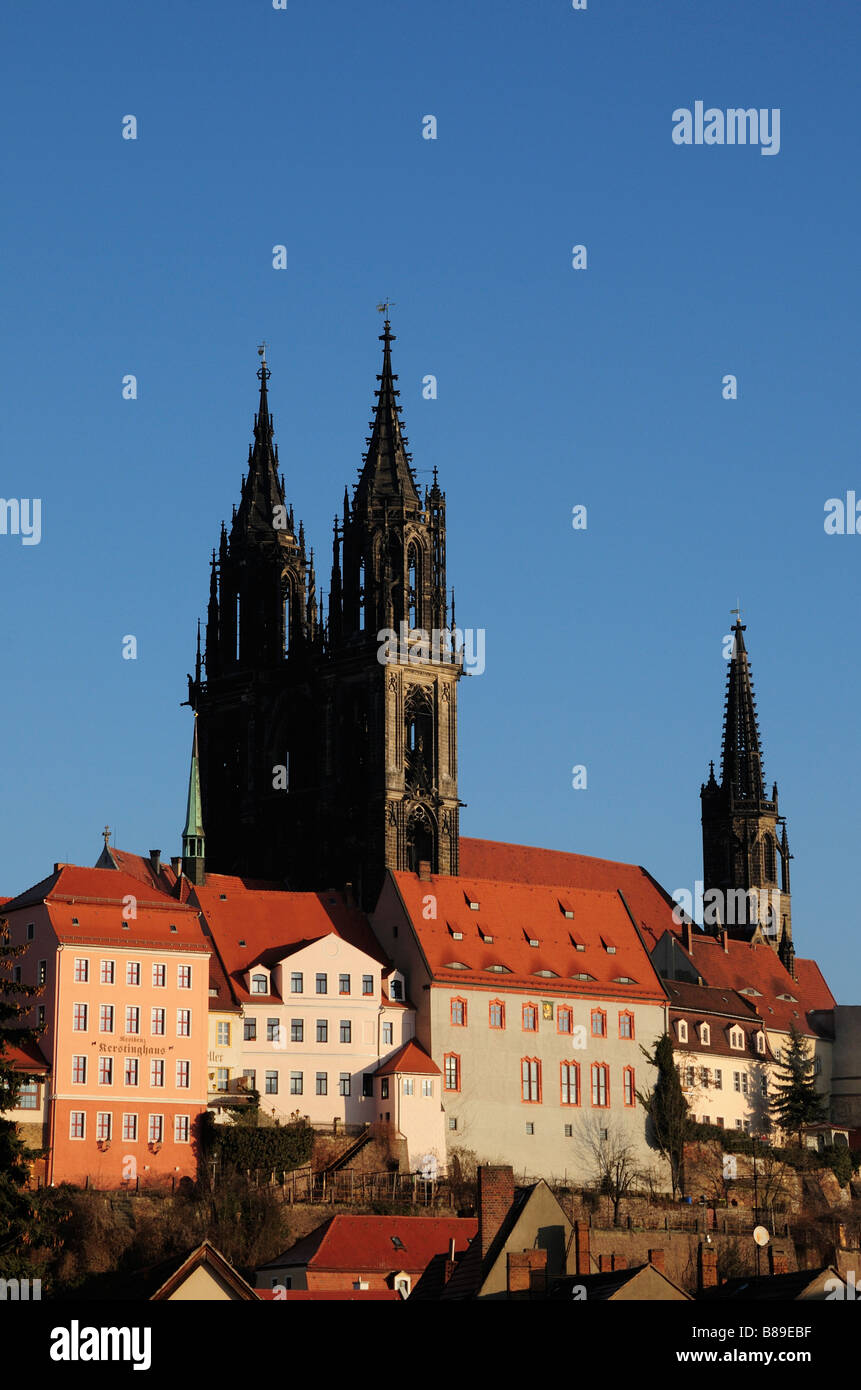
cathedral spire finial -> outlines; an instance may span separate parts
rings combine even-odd
[[[748,799],[763,799],[764,791],[762,758],[752,677],[743,635],[746,627],[741,621],[741,611],[737,608],[733,612],[736,616],[726,691],[721,768],[721,782],[731,787],[733,796]]]
[[[397,378],[392,369],[391,345],[396,337],[392,334],[388,312],[391,302],[387,300],[377,308],[386,314],[383,333],[379,336],[383,346],[382,371],[376,376],[380,384],[376,393],[376,402],[367,449],[356,492],[356,503],[361,507],[376,501],[395,499],[416,507],[421,505],[406,450],[407,441],[403,433],[397,401],[400,393],[395,386]]]

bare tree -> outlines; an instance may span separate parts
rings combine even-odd
[[[636,1161],[637,1151],[629,1131],[615,1118],[593,1116],[580,1133],[579,1142],[582,1153],[593,1169],[598,1191],[609,1198],[612,1205],[614,1226],[619,1225],[619,1212],[622,1201],[633,1189],[639,1177]]]

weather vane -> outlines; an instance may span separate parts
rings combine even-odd
[[[266,366],[266,353],[268,346],[265,340],[263,340],[257,350],[258,351],[258,355],[262,360],[262,365]]]
[[[732,614],[736,615],[739,625],[741,624],[742,611],[740,607],[740,599],[737,600],[738,607],[732,610],[730,610]]]
[[[377,305],[377,311],[385,314],[387,320],[389,316],[389,308],[395,306],[396,302],[386,299],[385,301]]]

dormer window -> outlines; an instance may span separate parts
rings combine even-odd
[[[708,1023],[701,1023],[699,1031],[699,1035],[700,1043],[705,1046],[710,1045],[710,1027]]]
[[[396,977],[390,980],[389,987],[390,998],[394,1001],[402,1002],[404,997],[403,988],[403,981]]]
[[[756,1049],[759,1054],[765,1054],[765,1037],[764,1033],[760,1032],[756,1034]]]
[[[730,1045],[732,1048],[740,1050],[744,1048],[744,1034],[740,1028],[732,1028],[729,1035]]]
[[[257,973],[252,975],[251,980],[251,994],[266,995],[268,992],[268,980],[266,975],[262,973]]]
[[[679,1042],[688,1043],[688,1026],[686,1020],[679,1020],[677,1024],[677,1036]]]

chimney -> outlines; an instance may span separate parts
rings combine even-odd
[[[616,1271],[627,1270],[628,1266],[628,1262],[627,1257],[617,1254],[611,1255],[611,1270]]]
[[[588,1223],[579,1220],[574,1223],[575,1260],[575,1274],[591,1274],[590,1243],[590,1229]]]
[[[654,1267],[662,1272],[665,1272],[665,1253],[663,1249],[650,1249],[648,1252],[648,1260]]]
[[[182,856],[171,857],[171,866],[176,877],[179,878],[182,872]]]
[[[509,1165],[480,1166],[478,1170],[478,1235],[482,1259],[486,1255],[513,1203],[514,1193],[513,1167]]]
[[[543,1249],[531,1249],[520,1252],[510,1252],[507,1257],[507,1288],[509,1295],[524,1296],[542,1296],[546,1294],[547,1276],[547,1251]]]
[[[728,954],[728,929],[724,926],[720,933],[720,938],[723,950]]]
[[[154,850],[150,850],[150,860],[154,874],[158,875],[160,871],[160,858],[161,854],[160,850],[156,849]]]
[[[776,1249],[773,1245],[768,1245],[768,1258],[769,1274],[774,1275],[785,1274],[789,1272],[787,1254],[785,1250],[781,1248]]]
[[[685,917],[682,926],[682,939],[685,950],[690,954],[693,948],[692,941],[692,923]]]
[[[602,1253],[598,1255],[598,1264],[599,1272],[608,1272],[612,1270],[612,1256],[608,1254]]]
[[[431,882],[431,863],[427,860],[421,860],[419,863],[419,868],[418,872],[419,880],[423,882]]]
[[[698,1248],[697,1270],[698,1274],[698,1289],[701,1291],[708,1288],[712,1288],[718,1286],[717,1259],[717,1248],[700,1241]]]
[[[349,881],[344,884],[344,898],[347,906],[354,907],[356,904],[353,886],[353,882]]]

